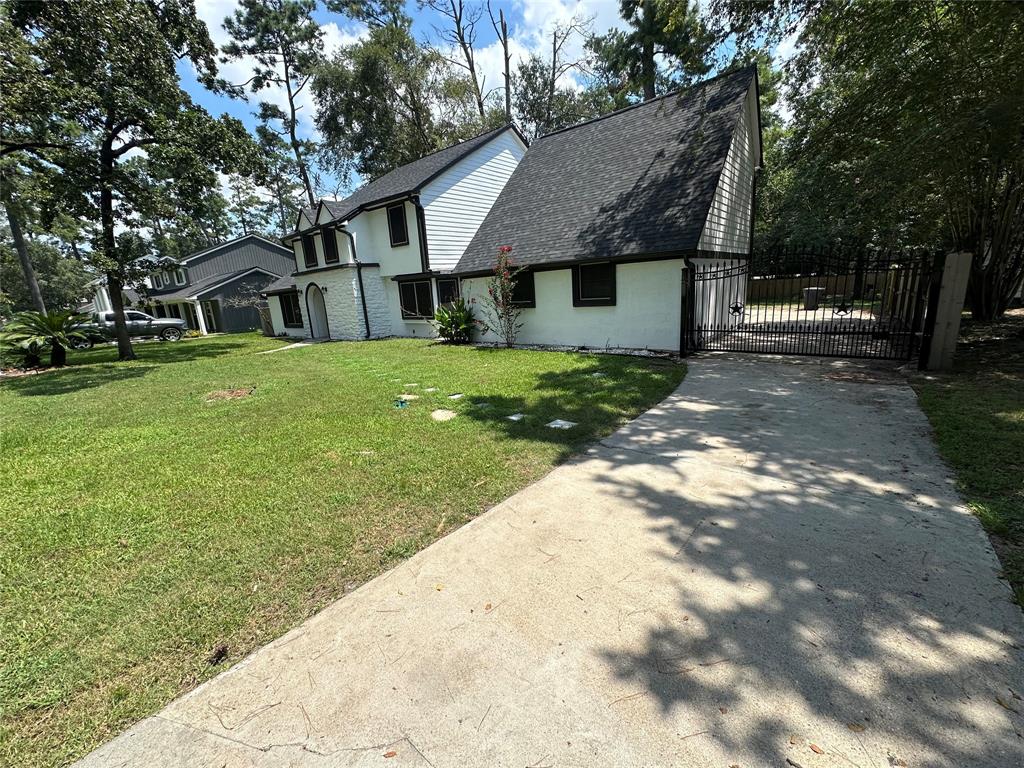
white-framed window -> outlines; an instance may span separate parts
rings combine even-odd
[[[153,287],[158,290],[163,288],[164,284],[163,275],[160,273],[153,273],[151,279],[152,279]]]
[[[179,268],[174,271],[174,281],[176,286],[182,286],[186,284],[186,280],[185,269]]]

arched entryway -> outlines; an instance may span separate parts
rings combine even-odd
[[[306,307],[312,339],[329,339],[330,335],[325,302],[323,291],[317,284],[312,283],[306,287]]]

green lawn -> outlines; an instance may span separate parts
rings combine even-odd
[[[956,472],[962,494],[989,534],[1000,557],[1005,575],[1014,589],[1018,603],[1024,606],[1024,310],[1013,310],[999,323],[983,325],[966,321],[957,352],[954,373],[918,378],[915,383],[921,404],[933,426],[940,451]]]
[[[138,345],[140,361],[117,365],[110,347],[72,355],[72,368],[0,383],[3,455],[0,490],[0,765],[55,766],[67,763],[304,619],[331,601],[538,478],[578,449],[665,397],[683,379],[684,367],[670,362],[621,357],[449,347],[413,340],[323,344],[266,355],[254,354],[282,343],[252,335]],[[249,397],[207,401],[213,391],[252,387]],[[393,401],[410,382],[421,397],[400,410]],[[548,430],[543,423],[558,417],[580,422],[573,431]],[[450,408],[460,415],[445,424],[430,419],[433,408]],[[528,414],[521,424],[503,418],[514,411]],[[454,391],[467,395],[456,402],[445,397]],[[227,657],[211,663],[222,645]]]

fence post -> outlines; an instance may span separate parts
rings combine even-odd
[[[960,327],[961,317],[965,300],[972,258],[971,253],[950,253],[945,256],[941,270],[933,279],[937,281],[937,293],[929,303],[919,367],[925,370],[941,371],[951,369]]]
[[[680,334],[679,351],[680,357],[688,357],[694,349],[691,338],[693,331],[693,267],[688,258],[684,260],[684,265],[681,271],[680,322]]]

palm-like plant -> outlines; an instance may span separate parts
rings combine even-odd
[[[50,365],[58,367],[66,364],[67,350],[75,340],[87,338],[83,330],[88,316],[70,311],[41,313],[32,310],[15,314],[4,329],[4,341],[9,344],[16,344],[25,348],[50,347]]]
[[[446,342],[454,344],[461,344],[470,342],[473,326],[473,318],[472,309],[466,305],[463,298],[459,298],[449,304],[439,306],[435,313],[434,324],[440,337]]]

